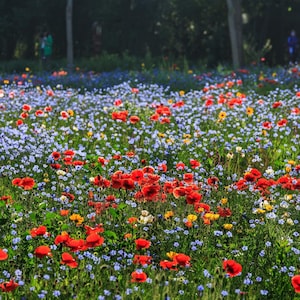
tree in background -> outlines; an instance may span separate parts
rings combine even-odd
[[[73,45],[73,0],[67,0],[66,11],[66,30],[67,50],[67,66],[70,72],[71,71],[72,71],[74,64]]]

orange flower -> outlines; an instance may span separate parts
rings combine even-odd
[[[65,210],[61,209],[60,211],[60,215],[63,216],[67,216],[69,214],[69,210]]]
[[[132,234],[131,233],[127,233],[125,234],[124,235],[124,239],[126,240],[127,239],[131,239],[132,238]]]
[[[51,249],[47,246],[41,245],[43,246],[39,246],[35,249],[34,253],[38,258],[42,258],[48,256],[52,256]]]

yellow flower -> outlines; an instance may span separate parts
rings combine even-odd
[[[293,165],[297,164],[296,163],[295,161],[291,160],[290,161],[289,159],[288,164]]]
[[[269,211],[273,210],[273,206],[269,204],[265,204],[267,205],[264,205],[264,208],[268,211]]]
[[[29,72],[30,70],[29,66],[28,68],[27,66],[25,69],[26,72]]]
[[[284,197],[284,198],[286,201],[290,201],[293,197],[293,195],[291,194],[286,194]]]
[[[188,74],[193,74],[193,70],[188,70]]]
[[[183,134],[183,138],[191,138],[191,134],[185,134],[187,133]]]
[[[221,204],[224,205],[226,205],[228,203],[228,199],[226,198],[222,198],[221,200]]]
[[[292,167],[286,166],[285,170],[287,173],[291,172],[291,168]]]
[[[68,109],[67,111],[70,117],[73,117],[74,115],[74,111],[72,109]]]
[[[247,107],[246,112],[246,113],[248,116],[252,116],[254,112],[254,109],[251,107]]]
[[[87,132],[87,136],[90,137],[94,136],[93,135],[93,133],[94,132],[91,131]]]
[[[231,230],[233,228],[233,224],[232,224],[227,223],[223,225],[223,228],[227,230]]]
[[[177,254],[177,253],[173,251],[169,251],[171,252],[166,253],[167,257],[172,260]]]
[[[184,144],[189,145],[191,142],[191,140],[189,139],[184,139],[183,142]]]
[[[179,94],[181,97],[185,95],[185,91],[181,90],[180,89]]]
[[[204,218],[206,218],[212,221],[218,220],[220,216],[219,214],[211,213],[206,213],[204,216]]]
[[[263,209],[257,209],[253,212],[256,214],[264,214],[266,211]]]
[[[70,220],[75,222],[77,225],[81,225],[84,221],[84,218],[79,214],[73,214],[70,216]]]
[[[224,120],[225,119],[227,114],[225,113],[227,112],[221,111],[218,116],[219,120]]]
[[[9,80],[3,80],[3,82],[5,85],[9,84]]]
[[[158,132],[157,135],[157,136],[161,138],[165,137],[165,134],[163,133]]]
[[[164,214],[164,218],[167,219],[168,219],[174,216],[174,212],[172,211],[168,211]]]
[[[107,136],[103,133],[100,133],[100,138],[103,139]]]
[[[173,100],[172,99],[168,99],[168,104],[172,104],[173,102]]]
[[[190,213],[187,217],[187,219],[189,222],[193,222],[197,220],[197,215],[191,214]]]
[[[169,144],[173,144],[174,143],[174,139],[172,139],[170,138],[165,141]]]

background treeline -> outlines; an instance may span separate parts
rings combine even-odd
[[[92,26],[96,20],[102,26],[101,47],[101,55],[112,54],[120,56],[150,57],[171,58],[175,59],[183,57],[189,61],[201,63],[208,66],[213,66],[231,61],[231,54],[227,10],[226,0],[88,0],[83,1],[73,0],[73,28],[74,58],[78,59],[96,57],[93,51]],[[66,0],[0,0],[0,62],[16,59],[36,59],[38,54],[37,45],[39,35],[46,30],[51,32],[54,40],[53,59],[63,59],[66,55]],[[300,0],[241,0],[242,9],[244,61],[245,65],[259,61],[261,57],[265,57],[268,65],[286,64],[287,60],[287,48],[286,41],[290,30],[294,29],[300,33]]]

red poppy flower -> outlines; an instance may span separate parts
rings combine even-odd
[[[185,168],[185,164],[182,162],[180,162],[176,164],[176,170],[183,170]]]
[[[55,151],[53,152],[52,152],[51,156],[52,156],[54,160],[58,160],[61,156],[59,152]]]
[[[200,202],[202,198],[202,195],[196,192],[192,192],[187,195],[186,196],[186,202],[187,204],[191,204],[194,205],[196,203]]]
[[[124,179],[122,182],[122,188],[123,188],[127,190],[133,190],[135,188],[135,184],[133,180],[130,178],[126,178],[128,179]]]
[[[158,170],[162,172],[166,172],[168,169],[167,165],[163,163],[161,163],[160,165],[159,163]]]
[[[147,265],[151,264],[152,260],[152,257],[151,256],[143,255],[135,255],[133,259],[133,264]]]
[[[178,187],[177,187],[173,189],[173,196],[176,198],[182,197],[186,195],[186,187],[182,186]]]
[[[37,228],[32,228],[34,229],[30,230],[30,233],[32,237],[41,236],[45,234],[47,234],[47,230],[46,226],[42,226],[44,225],[40,226]]]
[[[16,126],[20,126],[24,124],[23,120],[19,119],[16,121]]]
[[[195,203],[194,206],[194,211],[200,213],[205,212],[209,212],[210,210],[210,206],[208,204],[202,203]]]
[[[66,156],[74,156],[75,154],[76,153],[72,150],[68,149],[69,150],[65,150],[63,154]]]
[[[140,238],[135,240],[136,248],[137,250],[144,249],[148,249],[150,247],[151,243],[151,242],[145,239]]]
[[[148,184],[143,187],[141,191],[143,195],[147,200],[151,200],[155,198],[158,194],[160,190],[160,186],[155,184]]]
[[[91,234],[87,236],[86,241],[86,247],[90,248],[97,247],[102,245],[104,241],[104,238],[100,236],[96,233],[91,233]]]
[[[15,289],[20,285],[12,280],[8,281],[10,282],[5,282],[0,284],[0,288],[2,291],[3,292],[10,292],[15,290]]]
[[[63,254],[62,252],[62,257],[61,264],[65,264],[72,268],[76,268],[78,265],[78,264],[71,254],[70,254],[66,252],[64,252]]]
[[[213,176],[207,179],[207,184],[214,187],[218,187],[218,185],[219,179],[217,177]]]
[[[182,253],[180,253],[176,254],[173,258],[173,261],[177,263],[178,265],[186,267],[190,266],[190,260],[191,260],[190,256],[186,255]]]
[[[22,106],[22,110],[27,112],[31,111],[31,106],[27,104],[25,104]]]
[[[1,196],[0,200],[5,202],[6,204],[14,202],[12,200],[12,196],[8,195],[3,195],[5,196]]]
[[[300,275],[296,275],[291,278],[291,283],[296,293],[300,293]]]
[[[247,171],[244,175],[244,179],[248,182],[253,182],[257,179],[256,178],[252,173],[248,172]]]
[[[218,211],[218,214],[222,217],[228,217],[232,215],[232,213],[230,209],[231,208],[223,208],[219,206],[217,207]]]
[[[282,106],[282,102],[278,101],[276,103],[275,101],[272,105],[273,108],[276,108]]]
[[[82,239],[77,239],[79,240],[69,238],[69,239],[66,240],[65,245],[70,248],[71,251],[76,252],[74,251],[79,251],[86,250],[85,243],[86,242]]]
[[[188,182],[188,184],[193,182],[194,177],[193,173],[186,173],[183,175],[183,179],[187,184]]]
[[[191,159],[190,162],[191,168],[195,169],[196,168],[200,166],[201,165],[200,162],[194,159]]]
[[[277,126],[281,127],[285,126],[288,122],[286,119],[282,119],[277,122]]]
[[[66,120],[67,118],[68,120],[69,116],[68,112],[64,111],[61,111],[60,114],[62,118]]]
[[[123,104],[121,103],[123,103],[121,99],[116,99],[114,103],[115,106],[119,106]]]
[[[223,269],[230,277],[234,277],[238,275],[242,272],[242,268],[241,264],[238,263],[234,260],[224,260],[223,263]]]
[[[48,256],[52,256],[51,249],[47,246],[41,245],[43,246],[39,246],[35,249],[34,253],[38,258],[42,258]]]
[[[144,177],[144,172],[142,170],[138,169],[134,170],[131,173],[131,179],[137,182],[142,180]]]
[[[67,241],[71,239],[68,233],[64,232],[60,235],[57,235],[54,241],[55,245],[61,244],[62,243],[66,243]]]
[[[129,119],[129,120],[131,124],[135,124],[139,122],[140,120],[141,119],[137,116],[131,116]]]
[[[34,179],[29,177],[26,177],[22,179],[20,183],[20,186],[25,190],[29,190],[33,189],[33,188],[35,184],[35,183]]]
[[[25,119],[29,117],[29,114],[25,112],[22,112],[20,115],[21,120],[22,119]]]
[[[152,166],[146,166],[141,170],[145,173],[148,174],[148,173],[153,174],[155,170]]]
[[[43,116],[44,114],[45,113],[41,110],[38,110],[35,112],[35,116]]]
[[[178,266],[177,262],[173,261],[163,260],[164,261],[160,261],[160,266],[164,269],[172,270],[176,271],[177,269],[177,264]]]
[[[6,260],[8,258],[8,254],[0,248],[0,261]]]
[[[159,119],[159,114],[155,113],[156,114],[153,114],[150,118],[151,121],[158,121]]]
[[[268,121],[265,122],[264,121],[262,125],[264,129],[268,129],[268,130],[272,128],[272,123]]]
[[[147,276],[146,273],[142,272],[139,272],[135,271],[131,273],[131,282],[145,282],[147,280]]]
[[[86,229],[86,234],[89,235],[91,235],[93,233],[100,233],[104,232],[104,229],[102,224],[97,224],[95,228],[94,226],[94,228],[87,225],[84,225],[85,231]]]

